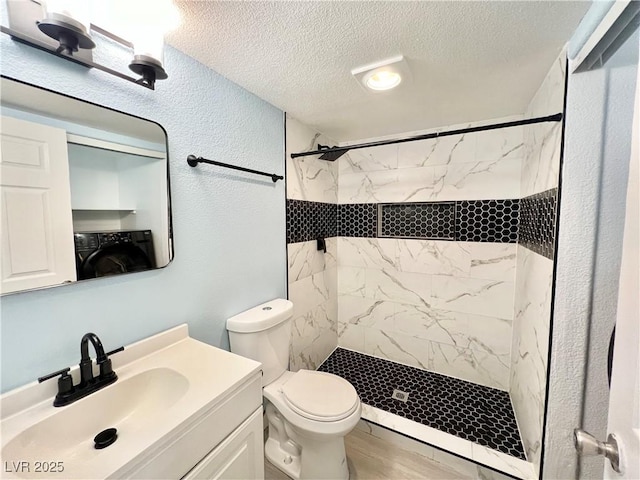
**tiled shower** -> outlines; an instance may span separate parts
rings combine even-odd
[[[543,123],[351,151],[333,163],[310,157],[291,159],[289,153],[315,150],[318,144],[336,143],[292,118],[287,118],[287,225],[289,297],[294,304],[291,368],[319,368],[348,377],[357,386],[364,403],[363,418],[515,476],[526,477],[539,470],[542,437],[551,309],[556,207],[561,149],[562,123]],[[457,416],[458,431],[433,413],[435,401],[424,400],[425,408],[407,409],[407,403],[392,397],[395,378],[414,378],[413,395],[431,389],[430,395],[456,397],[466,414]],[[523,119],[563,112],[565,54],[559,56],[524,113]],[[474,422],[462,405],[488,398],[502,399],[470,411],[485,423]],[[386,371],[389,381],[373,392],[364,387]],[[478,126],[515,119],[510,117],[473,123]],[[406,420],[435,430],[414,429]],[[510,437],[519,435],[522,442],[516,446]],[[453,436],[435,440],[443,432]],[[510,419],[499,412],[508,408]],[[513,428],[502,428],[513,419]],[[461,437],[471,443],[456,443]],[[431,130],[451,130],[456,126]]]

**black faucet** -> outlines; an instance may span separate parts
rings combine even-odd
[[[79,364],[80,374],[80,382],[74,386],[71,376],[68,374],[70,367],[39,378],[37,381],[42,382],[59,375],[58,384],[58,391],[53,404],[56,407],[67,405],[94,392],[103,388],[117,380],[117,376],[112,367],[112,363],[109,355],[124,350],[124,346],[105,354],[102,343],[97,335],[93,333],[87,333],[82,338],[80,347],[81,351],[81,359]],[[93,345],[96,355],[96,362],[99,367],[100,372],[98,377],[94,377],[93,370],[93,362],[89,354],[88,345],[90,341]]]
[[[92,343],[96,354],[96,362],[99,366],[100,372],[98,380],[106,380],[116,376],[112,369],[111,361],[105,353],[102,343],[97,335],[93,333],[87,333],[82,337],[81,344],[81,359],[79,364],[80,370],[80,382],[79,387],[86,386],[94,382],[93,367],[93,362],[88,351],[88,345],[89,341]]]

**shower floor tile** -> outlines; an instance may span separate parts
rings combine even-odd
[[[503,391],[352,351],[338,347],[317,370],[335,374],[349,381],[355,388],[361,400],[365,404],[503,453],[521,460],[526,461],[509,395]],[[392,397],[395,391],[401,392],[397,397],[405,396],[404,401]]]

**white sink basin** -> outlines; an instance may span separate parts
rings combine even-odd
[[[163,414],[177,402],[188,390],[189,382],[182,374],[167,368],[155,368],[137,374],[65,407],[59,407],[53,415],[33,425],[10,441],[2,450],[2,458],[12,458],[27,462],[32,465],[43,459],[65,459],[69,462],[77,462],[99,454],[99,450],[95,449],[93,440],[96,435],[107,428],[116,428],[119,436],[135,434],[139,430],[147,428],[149,424],[162,418]],[[21,473],[38,473],[36,472],[17,472]]]
[[[0,452],[4,478],[120,478],[129,476],[127,472],[135,471],[136,466],[147,461],[147,457],[178,435],[183,435],[186,426],[195,424],[196,419],[212,409],[235,389],[241,388],[247,377],[259,375],[260,364],[207,345],[188,337],[184,325],[181,338],[176,342],[175,329],[153,337],[158,350],[151,353],[149,343],[139,342],[112,357],[113,367],[119,378],[115,383],[64,407],[52,407],[56,380],[49,380],[47,386],[32,384],[2,396],[3,416],[8,409],[10,415],[2,419],[2,448]],[[118,439],[103,450],[94,448],[94,436],[108,428],[117,428]],[[44,399],[39,399],[36,390],[45,388],[48,392]],[[157,341],[163,334],[165,342]],[[46,467],[41,462],[50,462]],[[187,472],[177,472],[181,476]]]

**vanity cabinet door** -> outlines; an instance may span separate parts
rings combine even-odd
[[[248,419],[202,460],[182,479],[184,480],[243,479],[264,479],[263,427],[262,408],[258,408]]]
[[[0,294],[76,281],[76,275],[66,134],[64,130],[3,116],[0,128],[0,155],[1,267]]]

